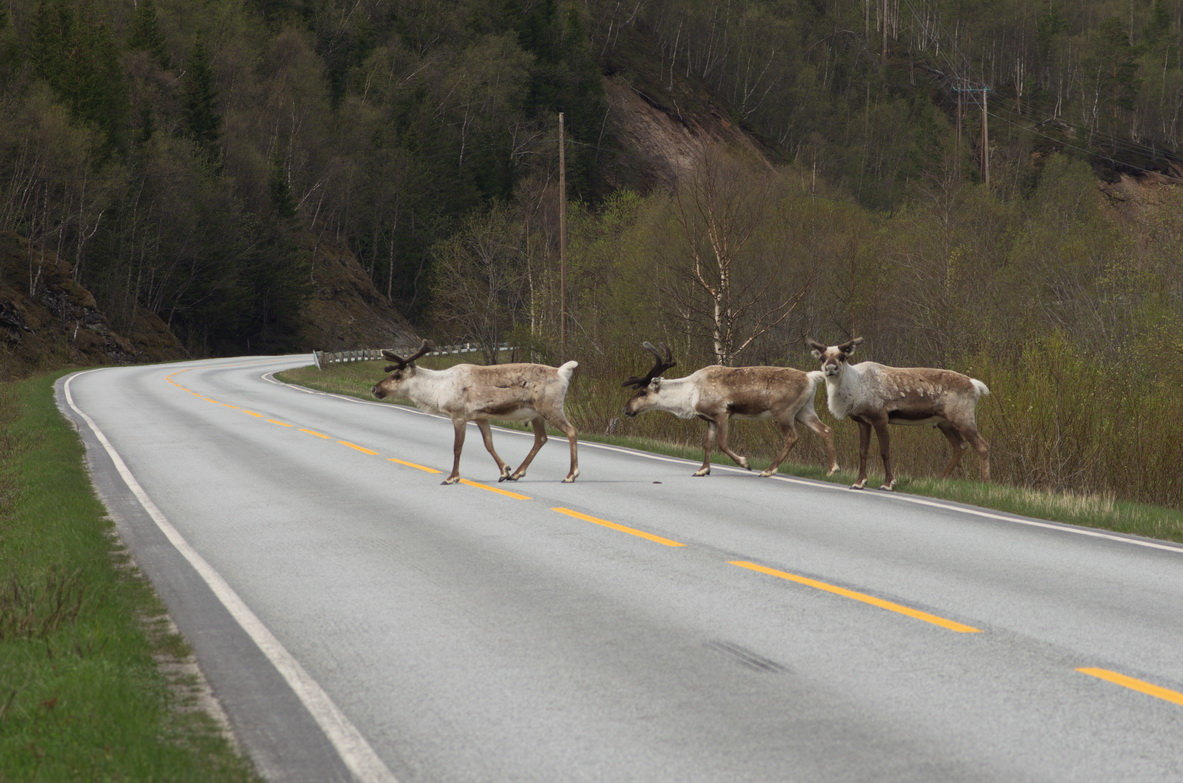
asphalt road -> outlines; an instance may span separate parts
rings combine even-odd
[[[72,376],[58,384],[62,409],[80,425],[97,486],[135,560],[151,578],[195,652],[244,747],[272,780],[562,781],[1183,781],[1183,547],[1046,523],[912,497],[723,469],[692,479],[693,463],[587,443],[581,445],[581,478],[564,486],[568,450],[553,438],[521,482],[502,484],[473,427],[461,468],[466,484],[440,486],[451,459],[451,423],[403,407],[312,393],[269,380],[274,370],[311,363],[305,356],[245,358],[98,370]],[[513,465],[529,450],[529,434],[496,430],[498,450]]]

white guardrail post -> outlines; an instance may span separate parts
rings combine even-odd
[[[314,360],[318,369],[323,370],[332,365],[360,361],[382,360],[381,349],[356,349],[343,351],[313,351]],[[432,351],[431,355],[444,355],[474,353],[479,352],[479,348],[470,342],[439,347]],[[498,352],[516,349],[507,343],[502,343],[498,345]]]

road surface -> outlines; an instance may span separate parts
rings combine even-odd
[[[718,468],[710,478],[691,478],[695,463],[584,442],[579,481],[564,486],[568,449],[553,438],[521,482],[502,484],[473,427],[461,467],[465,484],[439,485],[451,462],[451,423],[401,406],[314,393],[277,383],[271,373],[312,362],[298,356],[227,359],[89,371],[59,382],[59,400],[84,437],[95,482],[135,560],[151,579],[198,658],[239,739],[265,776],[273,780],[546,781],[1183,781],[1183,546],[1036,521],[920,498]],[[496,430],[498,451],[513,465],[529,450],[529,434]]]

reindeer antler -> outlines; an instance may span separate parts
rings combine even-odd
[[[419,358],[435,349],[433,344],[429,339],[424,339],[420,347],[414,354],[409,357],[404,359],[390,350],[382,350],[382,355],[389,360],[394,361],[395,364],[384,368],[384,372],[391,372],[395,370],[402,369],[411,364]]]
[[[641,346],[655,356],[657,361],[645,376],[633,376],[623,382],[621,386],[631,386],[638,389],[646,387],[655,378],[676,365],[669,348],[666,344],[661,343],[661,351],[648,341],[644,341]]]

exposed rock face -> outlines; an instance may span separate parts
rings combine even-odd
[[[321,243],[312,252],[315,288],[311,298],[305,305],[303,323],[297,344],[304,350],[338,350],[389,347],[415,344],[419,341],[409,321],[399,313],[377,289],[358,261],[348,250]]]
[[[634,84],[619,74],[604,77],[603,84],[609,111],[607,122],[610,133],[628,157],[628,165],[618,167],[616,172],[637,181],[623,181],[616,184],[643,190],[653,186],[669,188],[681,177],[694,170],[702,155],[714,147],[745,151],[756,165],[770,166],[766,155],[750,135],[726,118],[722,109],[714,105],[708,95],[693,92],[683,85],[680,93],[663,90],[648,92],[643,84]]]
[[[0,234],[0,380],[9,380],[38,370],[56,367],[119,364],[184,358],[185,351],[164,323],[147,310],[136,314],[131,336],[114,331],[97,307],[93,295],[73,279],[71,266],[55,256],[39,253],[22,238],[14,234]]]
[[[137,312],[131,324],[117,332],[98,308],[93,295],[74,280],[71,265],[53,255],[43,255],[16,234],[0,234],[0,381],[17,378],[39,370],[69,366],[89,366],[169,361],[187,358],[188,353],[164,321],[146,309]],[[313,249],[315,291],[306,305],[297,345],[300,350],[336,350],[410,345],[419,342],[409,322],[379,293],[354,256],[345,249],[322,244]]]

